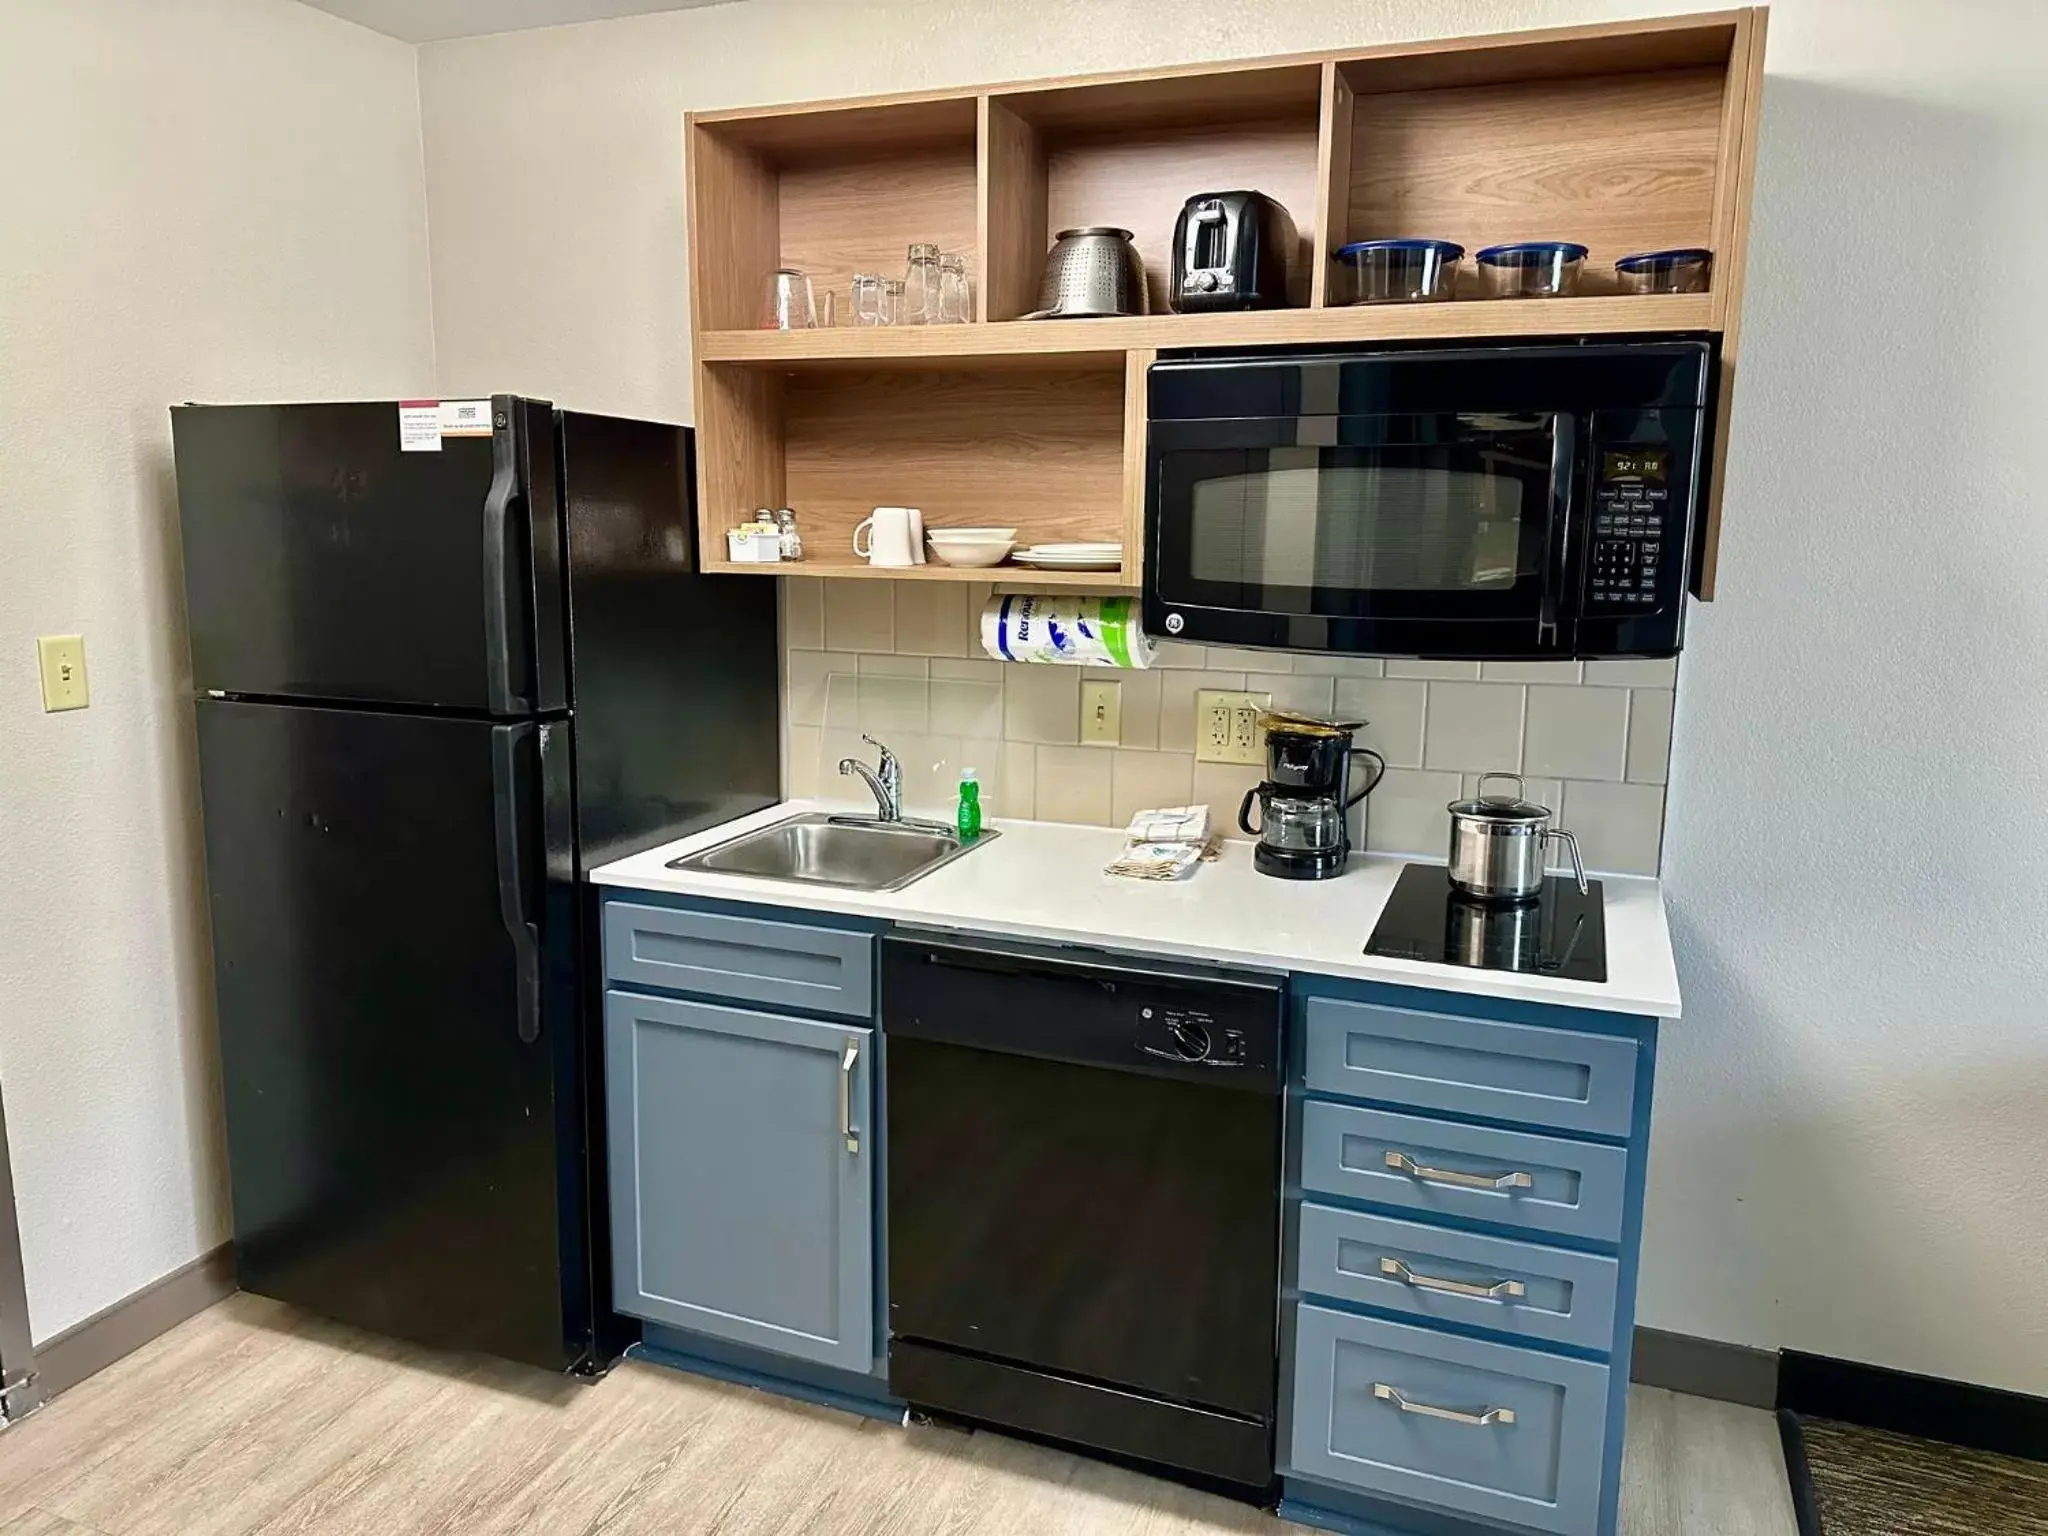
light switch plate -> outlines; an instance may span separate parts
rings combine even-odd
[[[1080,687],[1081,716],[1080,725],[1080,739],[1085,744],[1117,744],[1120,739],[1120,680],[1083,678]]]
[[[1199,690],[1196,695],[1196,760],[1206,762],[1261,766],[1265,760],[1264,734],[1257,729],[1257,720],[1270,706],[1271,694]]]
[[[37,639],[38,656],[44,707],[46,713],[82,709],[89,706],[89,692],[82,635],[43,635]]]

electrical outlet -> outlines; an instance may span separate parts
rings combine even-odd
[[[39,637],[37,643],[44,709],[49,712],[83,709],[89,706],[89,692],[82,635],[51,635]]]
[[[1270,694],[1200,690],[1196,696],[1196,757],[1198,761],[1258,766],[1263,764],[1265,752],[1263,734],[1256,725],[1259,718],[1270,706]]]
[[[1080,740],[1085,744],[1117,744],[1120,739],[1120,680],[1084,678],[1080,685],[1081,718],[1080,725]]]

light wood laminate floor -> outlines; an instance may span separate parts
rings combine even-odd
[[[352,1332],[254,1297],[234,1296],[0,1433],[0,1536],[281,1536],[285,1533],[557,1533],[925,1536],[1280,1534],[1297,1529],[1246,1507],[1093,1461],[986,1434],[898,1427],[633,1362],[588,1387],[497,1362],[435,1355]],[[1774,1421],[1762,1412],[1637,1387],[1633,1398],[1624,1505],[1626,1536],[1795,1536]]]

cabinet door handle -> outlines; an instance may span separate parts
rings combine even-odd
[[[1473,1427],[1510,1426],[1516,1423],[1516,1412],[1511,1408],[1492,1407],[1475,1413],[1410,1401],[1395,1387],[1382,1383],[1375,1383],[1372,1390],[1375,1398],[1395,1404],[1400,1411]]]
[[[1421,1274],[1414,1271],[1401,1259],[1384,1255],[1379,1262],[1380,1272],[1412,1287],[1486,1300],[1524,1297],[1526,1288],[1522,1281],[1505,1279],[1488,1286]]]
[[[1526,1172],[1517,1171],[1496,1175],[1479,1175],[1421,1165],[1403,1151],[1389,1150],[1385,1155],[1385,1166],[1404,1172],[1415,1178],[1426,1182],[1480,1190],[1503,1190],[1533,1187],[1533,1176]]]
[[[853,1125],[853,1072],[859,1053],[860,1045],[858,1039],[848,1038],[840,1065],[841,1085],[841,1103],[840,1128],[847,1152],[856,1153],[860,1151],[859,1135]]]

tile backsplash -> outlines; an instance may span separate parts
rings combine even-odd
[[[1668,661],[1456,663],[1344,658],[1163,644],[1158,667],[1112,674],[991,662],[981,652],[976,623],[991,588],[980,584],[783,577],[785,779],[790,795],[864,803],[868,791],[836,768],[844,756],[875,758],[862,733],[887,741],[904,765],[906,806],[950,820],[962,768],[977,770],[988,815],[1120,825],[1144,807],[1205,801],[1232,837],[1241,796],[1261,777],[1255,768],[1195,762],[1195,693],[1210,689],[1268,692],[1276,706],[1366,719],[1357,739],[1385,756],[1388,773],[1370,797],[1366,845],[1374,850],[1441,857],[1447,840],[1446,802],[1476,790],[1480,773],[1500,770],[1524,773],[1529,796],[1558,810],[1558,824],[1577,833],[1591,868],[1652,875],[1658,867],[1677,663]],[[1084,673],[1121,680],[1119,743],[1080,743],[1080,682]]]

